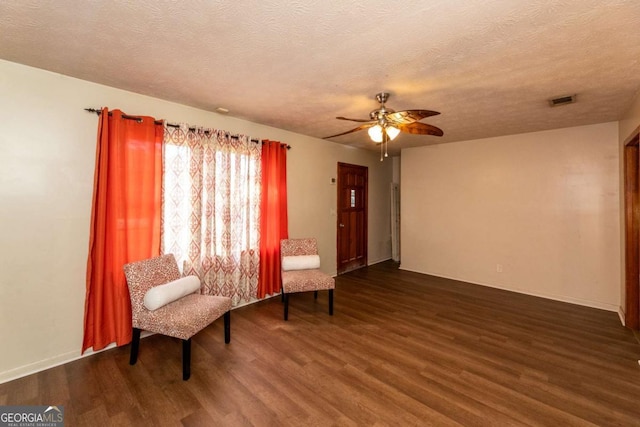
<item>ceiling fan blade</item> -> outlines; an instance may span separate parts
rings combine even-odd
[[[387,114],[386,116],[388,120],[398,124],[407,124],[415,122],[427,117],[434,116],[440,114],[439,112],[428,110],[423,110],[405,110]]]
[[[374,121],[368,121],[368,123],[359,126],[355,128],[345,132],[330,136],[325,137],[322,139],[327,139],[335,137],[344,135],[369,128],[375,125],[377,123]]]
[[[353,119],[344,117],[340,116],[342,117],[336,117],[336,119],[345,120],[349,121],[360,122],[364,123],[372,121],[369,119]]]
[[[410,134],[425,135],[439,136],[443,136],[443,131],[439,128],[425,123],[415,122],[414,123],[402,124],[398,125],[398,128],[402,131]]]

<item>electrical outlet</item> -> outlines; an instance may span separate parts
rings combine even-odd
[[[502,264],[496,264],[496,270],[498,273],[502,273],[503,272],[503,268]]]

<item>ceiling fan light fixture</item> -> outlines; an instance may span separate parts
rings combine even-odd
[[[387,126],[385,129],[386,132],[390,140],[394,140],[398,135],[400,132],[401,131],[397,128],[393,126]]]
[[[378,124],[374,125],[376,126],[373,126],[368,129],[368,133],[370,137],[374,142],[378,143],[382,142],[383,138],[383,131],[382,127]]]
[[[383,142],[384,136],[385,132],[389,140],[393,140],[397,137],[400,131],[397,127],[387,125],[383,128],[380,124],[376,124],[368,129],[368,133],[372,141],[378,143]],[[384,128],[384,133],[382,132]]]

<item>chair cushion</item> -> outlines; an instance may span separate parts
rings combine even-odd
[[[150,288],[146,293],[143,300],[144,305],[147,309],[152,311],[179,299],[189,294],[191,294],[199,290],[201,285],[198,277],[191,275],[160,285]]]
[[[231,309],[231,298],[196,294],[189,294],[154,311],[142,310],[133,319],[133,327],[152,332],[187,340]]]
[[[151,288],[180,278],[180,273],[177,263],[173,254],[168,254],[127,264],[124,267],[125,276],[128,285],[132,309],[132,315],[135,322],[138,313],[146,311],[143,301],[146,292]]]
[[[281,256],[291,256],[310,255],[314,255],[318,254],[317,244],[317,240],[314,238],[303,238],[299,239],[282,239],[280,245],[281,243]]]
[[[335,279],[327,274],[322,272],[318,269],[314,269],[310,270],[304,270],[282,271],[282,286],[285,293],[291,293],[309,291],[335,289]]]
[[[284,256],[282,259],[282,270],[285,271],[299,270],[314,269],[319,269],[320,265],[320,259],[319,255],[301,255],[299,256]]]

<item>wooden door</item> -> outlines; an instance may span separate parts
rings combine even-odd
[[[625,325],[629,328],[636,330],[640,329],[640,159],[639,138],[640,130],[636,130],[625,142],[624,153],[624,174],[625,210],[625,299],[624,303],[625,313]]]
[[[368,198],[368,167],[338,163],[337,201],[337,270],[338,274],[353,270],[367,265],[367,220]]]

